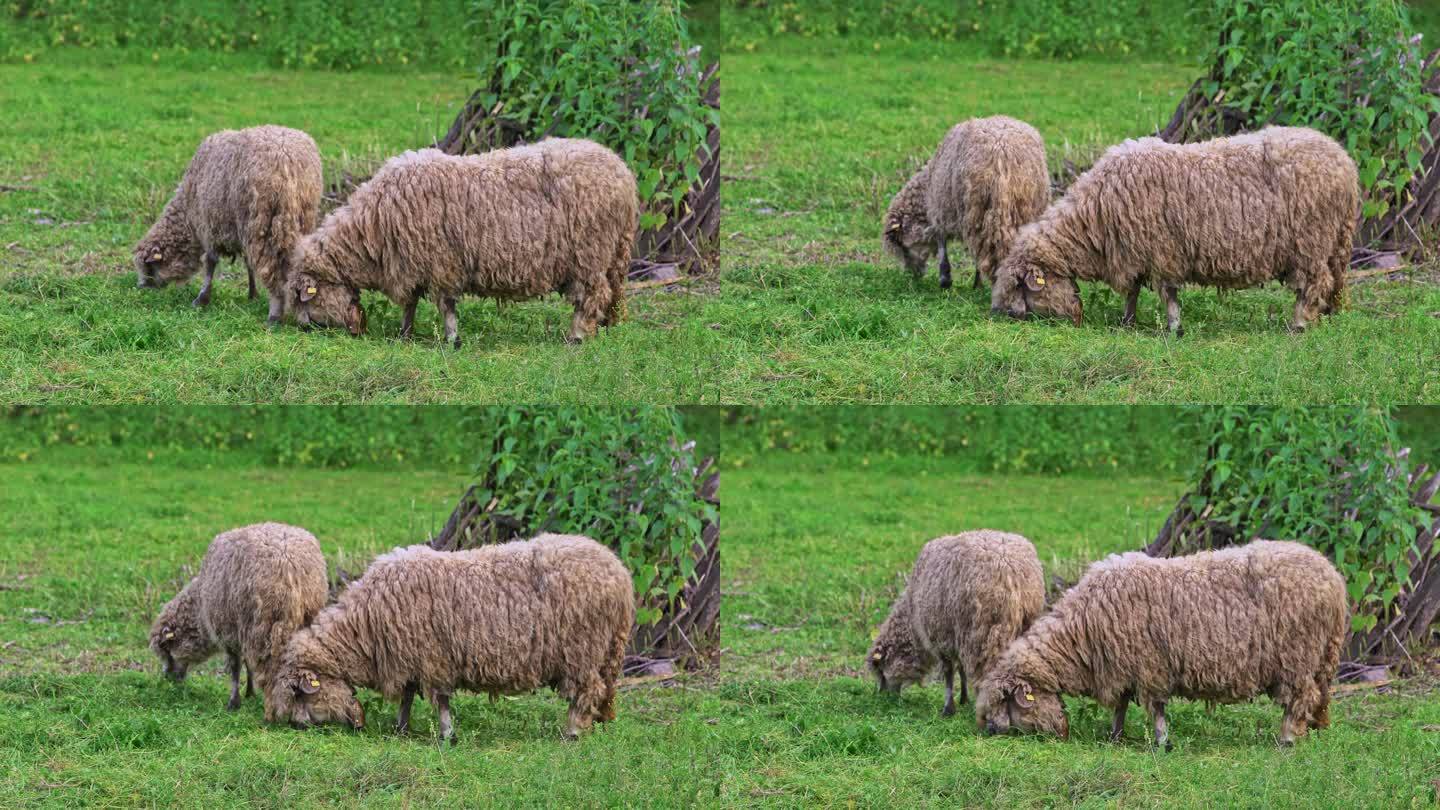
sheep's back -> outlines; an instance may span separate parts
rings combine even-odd
[[[1076,653],[1090,664],[1092,678],[1111,689],[1138,687],[1141,692],[1220,701],[1247,699],[1300,674],[1311,675],[1323,662],[1326,648],[1346,630],[1346,594],[1343,580],[1322,554],[1293,543],[1257,542],[1248,546],[1161,560],[1138,553],[1113,556],[1096,564],[1054,608],[1054,621],[1068,625],[1083,650]]]
[[[211,135],[201,143],[182,180],[182,192],[187,200],[185,212],[203,245],[225,252],[245,252],[247,247],[270,258],[283,256],[303,234],[315,228],[323,185],[321,159],[315,142],[305,132],[277,126],[262,126],[241,130],[226,130]],[[269,262],[262,261],[262,269],[269,270]]]

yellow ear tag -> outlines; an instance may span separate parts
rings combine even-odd
[[[898,222],[894,222],[888,227],[888,232],[893,232],[901,229],[901,224]]]
[[[313,679],[310,681],[310,685],[313,686],[317,687],[321,684],[320,683],[317,679]],[[1033,698],[1029,698],[1032,699],[1033,701]]]
[[[317,288],[313,286],[307,288],[306,293],[310,295],[313,295],[317,293]]]
[[[1025,699],[1030,702],[1035,702],[1035,697],[1030,693],[1026,693]]]
[[[1041,275],[1037,275],[1036,282],[1037,286],[1044,286],[1045,282],[1045,278]]]
[[[165,639],[173,639],[176,633],[172,632],[167,632],[164,636]]]
[[[157,261],[162,259],[162,254],[156,251],[150,258],[151,261]]]
[[[872,660],[878,661],[882,660],[882,656],[880,653],[876,653],[872,656]]]

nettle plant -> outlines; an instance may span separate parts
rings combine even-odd
[[[1440,100],[1424,92],[1421,53],[1404,4],[1395,0],[1210,0],[1220,36],[1203,61],[1214,67],[1204,89],[1211,100],[1223,91],[1223,105],[1240,111],[1253,129],[1268,124],[1307,126],[1326,132],[1343,144],[1357,163],[1363,195],[1363,217],[1374,219],[1405,200],[1429,142],[1429,117],[1440,109]]]
[[[652,624],[674,609],[686,582],[694,577],[703,523],[718,521],[717,507],[697,496],[694,474],[697,465],[692,448],[682,440],[681,416],[670,408],[557,408],[495,407],[467,420],[467,432],[492,439],[475,466],[478,503],[495,503],[490,514],[530,534],[549,532],[586,534],[612,548],[632,573],[637,599],[636,625]]]
[[[1395,457],[1398,442],[1393,421],[1386,410],[1339,408],[1224,407],[1194,409],[1190,417],[1199,433],[1211,437],[1189,505],[1195,513],[1238,528],[1238,536],[1299,540],[1329,555],[1346,580],[1353,608],[1352,630],[1365,633],[1393,612],[1397,595],[1409,585],[1412,555],[1422,513],[1409,502],[1407,459]]]
[[[472,4],[472,26],[479,38],[480,74],[487,87],[481,98],[488,110],[501,103],[502,116],[519,124],[528,141],[550,136],[590,138],[617,151],[635,173],[643,208],[641,229],[656,228],[680,213],[684,192],[698,179],[708,125],[718,122],[718,111],[700,103],[699,72],[690,53],[693,44],[684,18],[684,0],[660,0],[638,3],[627,0],[478,0]]]

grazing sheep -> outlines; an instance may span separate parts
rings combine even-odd
[[[878,633],[867,659],[881,689],[892,692],[920,681],[939,664],[945,679],[946,696],[942,714],[949,717],[955,710],[953,677],[958,664],[961,678],[961,704],[967,702],[966,681],[978,683],[1011,642],[1043,611],[1045,590],[1042,569],[1032,544],[1023,536],[986,529],[933,539],[921,550],[907,584]]]
[[[358,297],[360,289],[377,289],[405,308],[400,337],[410,336],[416,305],[421,297],[431,295],[444,317],[446,341],[459,348],[456,301],[467,293],[505,300],[531,298],[557,291],[569,298],[575,310],[568,341],[577,343],[595,332],[596,326],[618,324],[624,313],[624,285],[638,222],[638,200],[634,176],[621,158],[605,147],[587,140],[549,139],[539,143],[472,156],[451,156],[434,149],[407,152],[390,160],[297,248],[292,293],[300,325],[346,326],[355,336],[364,332],[365,316]]]
[[[381,555],[310,627],[294,635],[284,654],[280,674],[266,693],[266,719],[287,720],[300,727],[335,721],[362,728],[365,718],[353,691],[356,685],[372,688],[400,704],[397,731],[406,731],[413,699],[419,691],[439,709],[441,738],[454,740],[448,698],[457,689],[509,695],[549,686],[570,702],[567,737],[574,738],[594,721],[613,720],[616,685],[635,612],[631,575],[613,552],[587,537],[545,534],[532,539],[456,552],[439,552],[420,544]]]
[[[1111,739],[1120,739],[1128,704],[1134,700],[1152,716],[1155,745],[1169,747],[1164,705],[1174,697],[1229,704],[1267,694],[1284,709],[1279,741],[1287,746],[1310,727],[1327,728],[1329,693],[1348,625],[1345,581],[1323,554],[1294,542],[1255,541],[1247,545],[1168,559],[1152,558],[1139,552],[1111,556],[1092,565],[1080,581],[1006,651],[978,688],[977,717],[986,732],[1041,731],[1068,738],[1068,724],[1060,694],[1088,695],[1114,712]]]
[[[1172,145],[1155,138],[1133,139],[1113,147],[1034,223],[1023,228],[1001,266],[992,293],[992,311],[1024,319],[1031,311],[1083,321],[1077,280],[1100,280],[1128,296],[1123,324],[1132,324],[1140,286],[1152,284],[1166,307],[1168,329],[1181,336],[1178,288],[1185,283],[1227,288],[1248,288],[1278,279],[1296,290],[1292,331],[1340,307],[1359,206],[1356,165],[1341,146],[1327,136],[1309,129],[1272,127],[1261,131],[1189,145]]]
[[[249,275],[249,297],[256,297],[255,273],[269,293],[269,324],[281,319],[291,251],[303,235],[315,229],[322,189],[321,157],[313,140],[305,132],[277,126],[262,126],[241,130],[225,130],[209,136],[200,144],[170,202],[133,253],[141,287],[159,287],[191,278],[204,265],[205,279],[193,305],[208,306],[215,268],[220,256],[243,258]]]
[[[1050,186],[1043,139],[1031,125],[1003,116],[963,121],[949,131],[932,158],[907,183],[895,197],[887,214],[883,240],[887,249],[919,278],[931,254],[939,251],[941,288],[952,286],[947,241],[956,238],[963,240],[975,259],[976,269],[973,286],[978,287],[982,278],[989,282],[1008,251],[1018,229],[1041,214],[1049,201]]]
[[[325,561],[315,537],[303,528],[277,523],[263,523],[226,531],[213,539],[195,577],[162,610],[151,628],[150,647],[163,662],[165,675],[177,681],[184,679],[189,668],[224,650],[232,687],[227,709],[238,708],[240,701],[239,676],[242,661],[247,669],[246,697],[254,693],[252,677],[258,674],[262,691],[269,681],[291,634],[308,623],[326,603],[328,592]]]

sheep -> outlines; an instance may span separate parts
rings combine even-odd
[[[433,149],[407,152],[388,161],[312,234],[297,245],[292,293],[300,325],[344,326],[357,336],[365,331],[365,315],[359,299],[360,289],[377,289],[404,308],[400,337],[409,338],[419,298],[431,295],[444,318],[446,342],[460,348],[455,302],[466,293],[504,300],[537,297],[558,290],[575,308],[568,342],[577,343],[594,333],[597,325],[614,325],[623,318],[625,281],[639,217],[636,181],[623,159],[604,146],[584,139],[548,139],[540,143],[471,156],[452,156]]]
[[[227,531],[216,536],[207,550],[198,573],[160,612],[150,631],[150,647],[163,663],[165,675],[178,682],[185,678],[189,667],[202,663],[221,649],[225,652],[232,688],[227,708],[233,710],[240,706],[239,674],[242,661],[246,667],[246,697],[254,694],[254,676],[258,675],[262,693],[290,636],[314,617],[326,603],[328,592],[325,561],[316,538],[305,529],[280,523],[261,523]]]
[[[304,727],[325,723],[347,723],[357,729],[364,726],[364,713],[354,694],[354,685],[377,689],[387,699],[400,701],[396,733],[405,733],[417,691],[438,708],[441,740],[455,741],[448,700],[456,689],[509,695],[549,686],[570,702],[566,738],[574,739],[593,722],[613,720],[616,685],[635,612],[631,575],[613,552],[588,537],[544,534],[533,539],[454,552],[439,552],[420,544],[381,555],[310,627],[296,634],[286,648],[279,674],[266,694],[266,720]]]
[[[1245,545],[1168,559],[1152,558],[1139,552],[1111,556],[1092,565],[1079,582],[1006,651],[981,684],[976,698],[977,720],[991,734],[1012,730],[1043,731],[1068,739],[1068,722],[1059,694],[1087,695],[1114,712],[1110,739],[1120,740],[1128,705],[1133,700],[1152,716],[1155,746],[1170,748],[1164,707],[1173,696],[1224,704],[1251,699],[1263,693],[1285,708],[1278,741],[1288,746],[1308,729],[1329,727],[1329,691],[1348,626],[1345,580],[1322,554],[1295,542],[1257,541]]]
[[[249,278],[249,298],[256,298],[256,272],[269,294],[268,324],[274,326],[282,316],[290,253],[303,235],[315,229],[322,189],[321,157],[314,141],[303,131],[267,125],[237,131],[228,129],[208,136],[199,146],[175,192],[158,219],[135,248],[134,261],[141,288],[154,288],[193,277],[203,261],[205,278],[193,306],[209,306],[215,266],[221,256],[244,258]]]
[[[967,702],[967,682],[978,683],[1006,648],[1043,611],[1045,591],[1042,569],[1031,542],[1019,535],[984,529],[931,540],[922,548],[906,586],[881,627],[866,660],[882,691],[898,693],[904,686],[920,682],[939,663],[945,680],[946,692],[942,714],[949,717],[955,713],[954,675],[957,664],[960,670],[960,704]]]
[[[1111,148],[1033,223],[1022,228],[992,290],[992,312],[1025,319],[1031,311],[1070,318],[1078,327],[1084,315],[1076,281],[1098,280],[1127,295],[1122,325],[1132,325],[1140,287],[1149,282],[1165,304],[1168,330],[1181,337],[1179,286],[1189,283],[1225,288],[1255,287],[1276,278],[1297,292],[1290,330],[1299,332],[1318,316],[1339,308],[1360,205],[1356,165],[1340,145],[1321,133],[1305,128],[1270,127],[1257,132],[1188,145],[1172,145],[1153,137],[1127,141]]]
[[[924,273],[929,257],[937,251],[940,259],[940,287],[947,290],[952,284],[946,241],[959,237],[974,256],[976,270],[972,286],[992,279],[1020,227],[1038,217],[1049,203],[1050,185],[1043,138],[1032,126],[1012,118],[997,116],[964,121],[950,130],[931,159],[907,183],[895,197],[886,216],[883,241],[888,251],[919,279]]]

